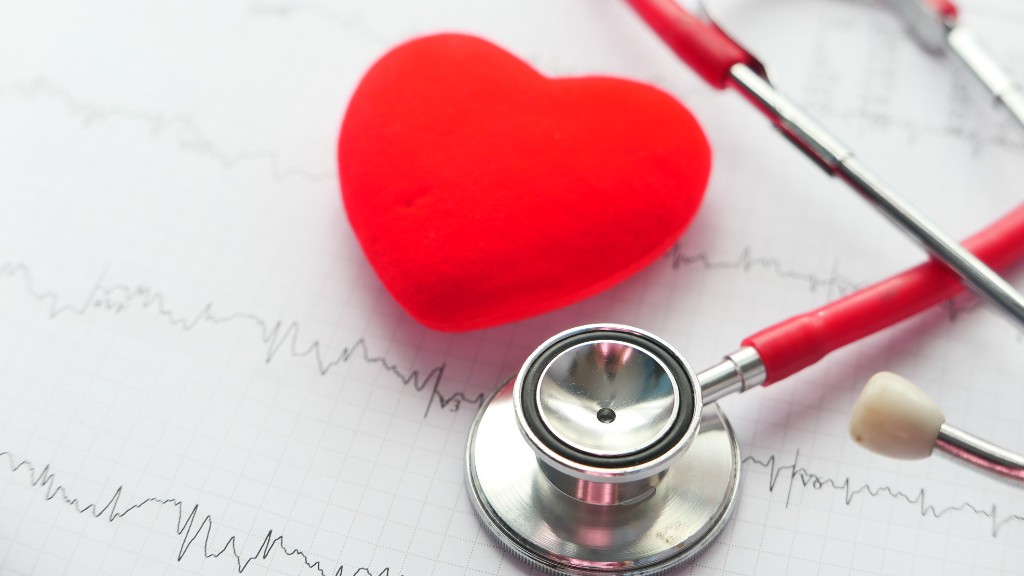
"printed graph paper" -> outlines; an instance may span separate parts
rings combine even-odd
[[[155,2],[0,2],[0,440],[0,573],[11,574],[507,575],[531,572],[493,542],[472,513],[462,480],[463,444],[480,397],[513,373],[533,348],[557,331],[586,322],[625,322],[662,335],[702,368],[734,348],[745,335],[922,260],[923,255],[848,191],[816,170],[738,98],[706,89],[619,2],[584,0],[497,2],[293,1]],[[692,227],[666,257],[615,289],[564,310],[503,327],[466,334],[439,334],[412,323],[384,291],[361,255],[339,202],[333,147],[345,105],[362,72],[389,47],[412,37],[444,30],[489,37],[550,75],[608,74],[657,84],[689,105],[708,132],[716,157],[707,199]],[[899,463],[868,455],[846,438],[846,417],[861,384],[880,368],[898,371],[920,383],[944,406],[951,422],[1011,447],[1024,450],[1024,341],[1008,323],[964,298],[841,351],[790,382],[723,401],[745,454],[739,512],[715,544],[678,574],[1019,574],[1024,563],[1024,498],[1016,489],[939,460]],[[1024,172],[1024,134],[994,108],[954,60],[923,54],[902,32],[898,21],[874,3],[848,0],[733,0],[718,9],[726,25],[771,64],[775,83],[838,133],[867,163],[942,226],[963,237],[1019,202]],[[1024,79],[1024,7],[1004,0],[963,3],[963,18],[1016,74]]]

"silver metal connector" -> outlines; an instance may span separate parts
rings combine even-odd
[[[727,356],[719,363],[697,374],[697,379],[700,385],[702,400],[705,406],[733,393],[743,392],[755,387],[763,385],[766,381],[767,372],[763,361],[755,349],[751,347],[743,347]]]

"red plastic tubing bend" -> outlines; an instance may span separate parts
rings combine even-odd
[[[950,0],[924,0],[926,5],[935,12],[944,18],[949,19],[956,19],[958,12],[957,6]]]
[[[760,67],[756,59],[712,24],[707,23],[695,17],[678,5],[675,0],[625,0],[637,13],[688,66],[696,72],[709,84],[718,89],[727,88],[731,67],[736,64],[745,64],[755,69]]]
[[[939,262],[928,262],[882,282],[855,292],[831,304],[772,326],[744,340],[743,345],[756,349],[766,366],[768,384],[781,380],[816,362],[830,352],[907,318],[951,297],[963,289],[960,279]],[[757,70],[761,63],[716,27],[693,16],[672,0],[625,0],[669,46],[672,50],[713,87],[723,90],[728,84],[733,65],[742,64]],[[964,246],[992,268],[1001,269],[1024,257],[1024,204],[966,242]],[[919,0],[948,20],[956,17],[956,7],[951,0]]]
[[[767,369],[767,385],[785,378],[813,364],[830,352],[907,318],[952,297],[964,288],[959,278],[939,262],[931,261],[848,295],[813,311],[793,317],[748,337],[742,343],[757,350]],[[993,224],[964,242],[963,246],[995,270],[1003,269],[1024,258],[1024,203]]]
[[[704,21],[689,13],[674,0],[625,0],[635,11],[689,67],[699,74],[707,83],[718,89],[725,89],[728,85],[730,70],[735,64],[743,64],[757,71],[764,69],[757,59],[713,24]],[[947,20],[956,20],[957,8],[952,0],[916,0],[924,2],[925,6]]]

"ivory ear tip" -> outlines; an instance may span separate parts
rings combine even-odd
[[[855,405],[850,419],[850,435],[857,443],[874,452],[891,457],[903,459],[919,459],[930,455],[945,418],[935,402],[909,380],[890,372],[880,372],[869,379]]]

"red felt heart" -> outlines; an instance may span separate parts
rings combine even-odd
[[[446,34],[413,40],[390,51],[368,71],[351,99],[341,130],[338,155],[343,200],[350,221],[368,259],[391,294],[414,317],[432,328],[454,331],[481,328],[552,310],[603,290],[631,275],[664,252],[685,228],[699,206],[709,174],[710,148],[692,114],[670,96],[648,85],[602,77],[549,79],[497,46],[474,37]]]

